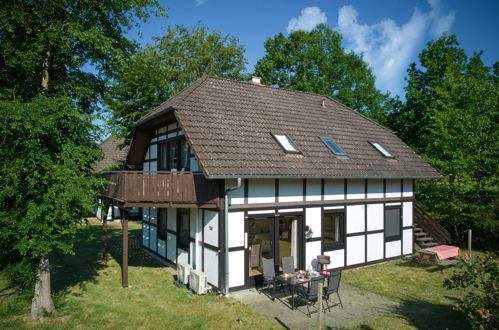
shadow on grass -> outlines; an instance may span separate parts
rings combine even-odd
[[[471,329],[465,315],[461,312],[454,309],[451,305],[437,304],[419,300],[404,300],[396,310],[391,311],[399,317],[406,320],[410,325],[418,329]],[[370,326],[365,324],[356,325],[356,328],[363,329],[374,329]]]
[[[442,329],[446,328],[451,329],[471,329],[465,316],[462,312],[455,310],[451,305],[435,304],[424,301],[410,300],[405,300],[398,309],[397,313],[403,317],[412,325],[420,329]]]
[[[59,252],[54,253],[52,257],[52,287],[53,291],[56,295],[65,293],[69,287],[77,285],[83,287],[88,283],[95,282],[99,271],[108,267],[102,260],[102,227],[98,225],[88,225],[80,228],[78,233],[73,240],[68,235],[62,239],[71,240],[74,245],[74,255],[65,255]],[[162,267],[160,263],[148,255],[144,253],[141,247],[141,228],[133,228],[129,230],[129,267]],[[122,250],[122,235],[120,226],[112,227],[108,231],[109,239],[108,250],[110,258],[115,259],[121,266]]]
[[[405,260],[396,264],[397,267],[404,267],[420,269],[426,270],[426,271],[431,273],[438,272],[442,272],[442,271],[439,266],[418,263],[416,260]]]

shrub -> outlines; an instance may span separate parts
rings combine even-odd
[[[444,286],[449,289],[456,289],[460,288],[467,289],[465,296],[460,298],[457,308],[461,311],[466,314],[472,327],[476,329],[499,329],[499,264],[496,258],[490,255],[480,258],[478,258],[476,262],[471,264],[461,262],[459,266],[460,270],[455,272],[451,277],[444,280]]]

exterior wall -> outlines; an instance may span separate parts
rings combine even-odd
[[[177,227],[178,209],[174,208],[166,208],[166,239],[160,238],[158,234],[158,219],[159,213],[157,208],[143,208],[142,227],[142,246],[159,257],[173,264],[180,262],[189,264],[195,269],[205,272],[208,276],[208,282],[215,287],[219,287],[220,283],[219,273],[219,238],[220,234],[219,229],[219,211],[207,210],[193,208],[189,209],[189,235],[190,241],[188,249],[182,249],[178,246]]]
[[[232,289],[248,285],[245,266],[247,243],[247,218],[260,214],[273,214],[277,217],[286,213],[303,214],[304,227],[309,229],[305,236],[303,256],[305,268],[315,267],[314,260],[319,254],[325,254],[331,257],[330,268],[339,269],[359,266],[413,253],[413,179],[385,179],[305,179],[254,179],[248,179],[243,182],[241,189],[229,193],[229,267],[229,284]],[[323,231],[323,213],[333,210],[344,212],[344,243],[342,247],[334,249],[326,249],[322,241]],[[385,208],[401,206],[401,239],[393,241],[386,241],[384,232]],[[235,185],[235,180],[226,180],[226,187]]]

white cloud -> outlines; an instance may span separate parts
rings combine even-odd
[[[208,0],[195,0],[195,7],[201,6],[203,4]]]
[[[309,31],[315,28],[319,24],[328,22],[327,21],[326,13],[322,12],[320,8],[316,6],[308,7],[302,9],[300,16],[296,18],[293,18],[288,22],[287,31],[289,33],[296,30],[302,30]]]
[[[393,19],[385,19],[373,25],[362,24],[358,23],[358,12],[350,5],[344,6],[339,10],[338,21],[338,30],[343,34],[346,49],[351,50],[358,54],[363,54],[364,58],[372,67],[377,78],[377,86],[382,90],[388,90],[395,94],[401,94],[403,78],[409,63],[413,58],[427,37],[436,38],[440,36],[442,32],[449,31],[455,21],[455,11],[443,16],[439,0],[428,0],[431,10],[425,14],[415,7],[412,17],[406,24],[398,25]]]

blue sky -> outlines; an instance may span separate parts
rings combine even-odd
[[[416,0],[337,1],[333,0],[302,1],[288,0],[254,0],[248,1],[226,0],[179,0],[161,2],[167,11],[168,18],[151,18],[150,23],[142,25],[140,38],[137,30],[130,31],[130,36],[144,44],[151,41],[151,37],[162,33],[161,26],[181,24],[191,27],[200,22],[211,29],[215,29],[224,34],[233,34],[245,46],[248,62],[247,71],[252,72],[255,64],[265,53],[263,44],[266,39],[282,32],[286,34],[293,29],[310,29],[318,23],[324,22],[344,35],[343,47],[358,53],[363,53],[365,59],[373,69],[377,77],[377,86],[382,90],[403,96],[404,78],[409,63],[415,61],[419,52],[423,49],[427,41],[437,37],[444,31],[456,34],[461,45],[469,55],[478,50],[484,50],[484,62],[489,66],[499,59],[498,24],[499,1],[488,0],[484,1]]]

